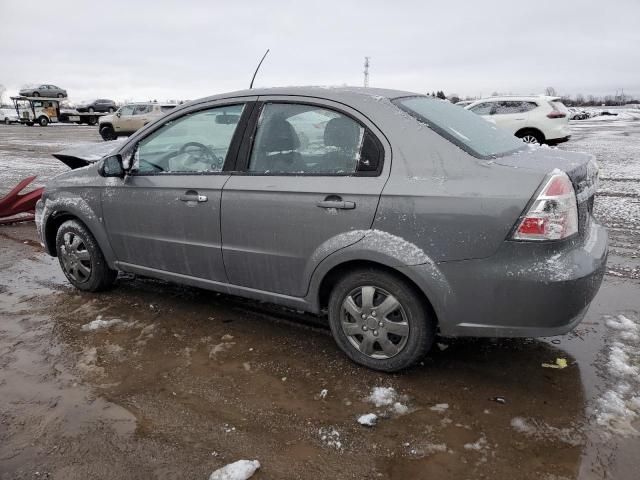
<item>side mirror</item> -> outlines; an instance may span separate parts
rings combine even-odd
[[[121,113],[119,110],[117,113],[116,111],[116,116],[119,117],[121,117]]]
[[[119,153],[106,158],[102,161],[102,165],[100,169],[100,174],[104,177],[114,177],[123,178],[125,173],[122,162],[122,157]]]

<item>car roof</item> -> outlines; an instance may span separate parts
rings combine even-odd
[[[538,100],[555,101],[561,98],[556,96],[538,95],[503,95],[501,96],[497,96],[485,97],[474,101],[474,103],[490,101],[497,101],[522,100],[531,101]]]
[[[249,96],[296,96],[321,98],[351,104],[356,104],[373,99],[379,100],[384,99],[390,100],[403,97],[412,96],[424,96],[424,94],[398,90],[365,87],[343,86],[339,87],[321,86],[297,86],[293,87],[284,87],[260,88],[241,90],[212,96],[199,99],[187,103],[192,104],[201,103],[224,98]]]
[[[151,101],[147,102],[129,102],[122,105],[123,106],[127,106],[146,105],[150,105],[169,106],[175,106],[175,107],[179,106],[179,104],[166,102],[156,102]]]

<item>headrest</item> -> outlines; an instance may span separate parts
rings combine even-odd
[[[266,123],[261,136],[261,146],[263,151],[268,152],[279,152],[297,150],[300,145],[299,139],[293,127],[289,122],[282,118],[275,117],[270,119]]]
[[[324,136],[324,140],[325,146],[333,146],[349,150],[353,150],[358,147],[360,132],[360,126],[353,120],[349,118],[341,116],[330,120],[325,127]]]

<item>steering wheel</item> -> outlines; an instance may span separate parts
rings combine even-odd
[[[219,168],[221,167],[221,161],[213,152],[210,148],[203,144],[198,142],[187,142],[178,150],[178,155],[186,153],[190,155],[190,160],[194,163],[200,161],[205,162],[211,164],[212,167]],[[191,158],[191,154],[186,150],[190,147],[195,147],[199,149],[199,153],[196,158]]]

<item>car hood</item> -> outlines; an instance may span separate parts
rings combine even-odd
[[[108,114],[110,115],[105,115],[100,117],[99,120],[99,124],[106,123],[112,123],[114,118],[114,114]]]
[[[98,143],[85,144],[70,148],[53,154],[53,157],[61,161],[72,169],[80,168],[96,162],[113,153],[123,144],[126,139],[118,139],[120,140],[109,141]]]
[[[495,164],[544,173],[550,173],[555,169],[559,169],[567,173],[579,198],[594,193],[598,182],[599,167],[593,155],[585,153],[573,152],[542,146],[528,145],[528,147],[513,154],[491,160]]]

